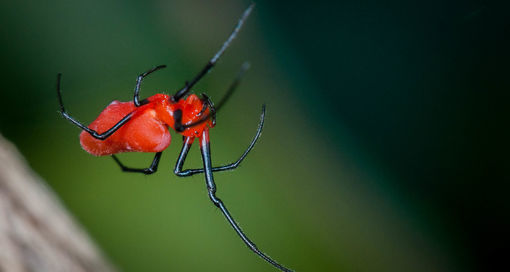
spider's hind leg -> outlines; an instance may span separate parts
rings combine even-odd
[[[112,127],[103,133],[99,133],[94,130],[89,128],[68,114],[64,107],[61,92],[61,81],[62,75],[60,72],[57,76],[57,94],[60,107],[60,111],[61,115],[72,123],[88,133],[93,137],[99,140],[105,140],[110,136],[116,131],[128,122],[132,117],[134,112],[129,113],[125,116],[117,123]]]
[[[162,152],[157,152],[149,168],[133,168],[125,166],[115,155],[112,155],[112,157],[117,164],[118,164],[122,171],[127,172],[142,173],[147,175],[155,173],[158,169],[159,162],[162,154]]]

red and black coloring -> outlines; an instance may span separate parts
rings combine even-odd
[[[183,177],[204,173],[209,197],[215,206],[219,208],[230,224],[243,241],[252,251],[275,267],[283,271],[292,271],[278,263],[257,248],[255,244],[245,235],[231,215],[223,202],[216,195],[216,185],[214,181],[213,172],[236,169],[252,149],[259,138],[263,127],[265,114],[265,106],[263,105],[260,120],[256,134],[248,147],[237,161],[223,166],[212,167],[210,145],[209,129],[215,126],[216,118],[216,113],[225,103],[236,89],[245,71],[249,68],[247,64],[243,65],[240,72],[216,107],[206,94],[199,96],[189,93],[192,87],[205,75],[210,71],[238,33],[253,9],[253,3],[244,12],[233,31],[217,53],[213,56],[199,73],[172,96],[164,94],[157,94],[140,101],[139,94],[142,80],[150,74],[167,66],[164,65],[157,66],[138,76],[136,82],[133,101],[127,102],[114,101],[101,112],[97,119],[87,126],[70,116],[64,108],[61,92],[61,73],[57,78],[57,92],[62,116],[81,129],[80,142],[84,150],[93,155],[98,156],[111,155],[123,171],[152,174],[156,172],[163,151],[170,145],[171,139],[169,127],[183,136],[183,145],[175,166],[174,173],[178,176]],[[125,166],[114,154],[123,152],[148,152],[155,153],[154,159],[148,168],[133,168]],[[198,138],[203,162],[203,168],[197,169],[182,169],[189,150],[196,137]]]

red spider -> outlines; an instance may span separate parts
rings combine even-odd
[[[69,115],[63,105],[60,86],[61,74],[57,76],[57,92],[62,116],[81,129],[80,140],[81,146],[89,153],[96,156],[111,155],[123,171],[150,174],[156,172],[162,152],[169,146],[171,139],[168,127],[172,128],[178,133],[184,136],[184,143],[176,164],[174,172],[177,176],[189,176],[200,173],[204,173],[209,197],[220,210],[243,241],[252,251],[277,268],[283,271],[291,271],[278,263],[259,250],[256,246],[243,232],[228,211],[225,205],[216,195],[216,187],[212,172],[217,171],[223,171],[237,168],[253,147],[260,136],[264,121],[265,111],[265,106],[263,106],[257,133],[247,149],[236,162],[218,167],[212,167],[210,150],[209,129],[215,126],[215,113],[226,102],[237,86],[248,65],[243,65],[241,71],[229,88],[226,94],[216,108],[206,95],[202,94],[201,98],[194,94],[185,97],[194,85],[213,68],[217,61],[236,36],[253,8],[253,3],[245,11],[231,34],[217,53],[211,58],[207,64],[190,82],[186,82],[183,88],[171,96],[164,94],[157,94],[143,100],[139,100],[139,91],[142,80],[151,73],[167,66],[160,65],[138,76],[132,102],[124,102],[114,101],[103,110],[96,120],[87,127]],[[141,169],[125,167],[114,154],[122,152],[156,152],[155,156],[149,168]],[[202,157],[204,168],[182,170],[185,159],[195,138],[199,138]]]

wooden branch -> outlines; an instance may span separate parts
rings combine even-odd
[[[22,272],[27,271],[49,272],[72,271],[114,271],[114,267],[107,262],[85,233],[75,222],[58,200],[55,194],[50,190],[42,179],[33,173],[14,146],[0,135],[0,271]]]

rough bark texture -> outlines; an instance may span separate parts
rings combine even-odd
[[[0,133],[0,271],[18,272],[29,271],[55,272],[64,271],[114,271],[113,267],[107,262],[85,233],[73,220],[58,200],[56,196],[36,174],[32,172],[14,146],[5,140]]]

